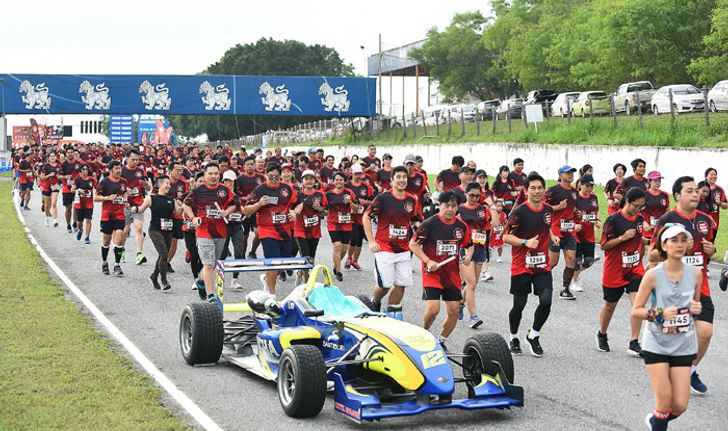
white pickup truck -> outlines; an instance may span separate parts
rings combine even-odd
[[[638,109],[637,93],[639,92],[639,103],[642,107],[643,112],[650,108],[650,101],[656,90],[650,81],[640,81],[621,84],[614,94],[614,104],[616,112],[626,112],[628,115],[637,113]]]

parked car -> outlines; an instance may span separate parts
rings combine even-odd
[[[651,107],[654,114],[667,113],[671,111],[670,102],[670,90],[672,90],[672,101],[673,107],[676,113],[680,113],[702,111],[706,108],[702,93],[697,87],[687,84],[679,84],[677,85],[668,85],[660,88],[651,99]]]
[[[625,112],[629,115],[638,112],[638,106],[637,95],[639,92],[639,103],[644,111],[651,107],[650,101],[652,97],[657,91],[651,82],[647,81],[640,81],[622,84],[614,94],[615,112]]]
[[[424,125],[430,126],[434,126],[440,119],[440,114],[442,110],[447,106],[445,105],[433,105],[422,108],[421,114],[417,119],[416,124],[422,127],[423,123],[423,116],[424,118]]]
[[[500,101],[497,99],[491,99],[493,100],[488,100],[478,103],[477,107],[481,120],[487,120],[492,119],[495,112],[500,105]]]
[[[470,122],[475,120],[475,116],[476,106],[468,104],[458,104],[454,105],[451,105],[444,108],[440,111],[440,124],[446,124],[449,116],[451,122],[460,122],[462,118],[466,122]]]
[[[496,110],[496,115],[498,119],[506,119],[508,115],[511,118],[521,118],[524,102],[523,98],[516,98],[514,99],[509,99],[502,101],[500,105]]]
[[[576,116],[577,115],[584,117],[591,115],[609,114],[610,110],[610,102],[606,93],[602,91],[586,91],[580,93],[576,101],[572,105],[572,115]]]
[[[709,108],[712,112],[716,112],[720,110],[728,110],[728,80],[723,80],[714,85],[708,93]]]
[[[578,98],[580,92],[565,92],[557,95],[551,106],[551,116],[559,116],[563,117],[567,116],[571,108],[575,102]]]
[[[551,102],[555,100],[557,96],[557,92],[552,89],[542,89],[538,90],[534,90],[529,92],[526,97],[525,104],[533,104],[538,103]]]

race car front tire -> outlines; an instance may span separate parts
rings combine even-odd
[[[207,302],[197,302],[186,305],[180,320],[179,333],[181,352],[186,362],[190,365],[216,363],[220,358],[223,347],[224,329],[222,317],[218,307],[214,304]]]
[[[503,337],[496,333],[481,333],[471,336],[466,342],[463,352],[466,356],[463,360],[463,368],[466,379],[474,379],[478,380],[475,384],[479,383],[479,375],[481,373],[493,376],[498,375],[498,368],[492,361],[498,362],[510,384],[514,382],[514,366],[512,357],[508,345]]]
[[[309,345],[292,345],[283,352],[279,364],[277,383],[280,404],[287,415],[296,418],[314,417],[320,413],[326,398],[327,380],[326,368],[323,356],[319,348]]]

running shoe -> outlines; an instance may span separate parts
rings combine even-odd
[[[483,320],[478,317],[477,314],[473,314],[472,316],[471,314],[469,325],[471,329],[476,329],[482,325],[484,323]]]
[[[544,353],[539,341],[540,337],[539,336],[532,338],[530,338],[530,334],[526,336],[526,341],[528,342],[530,351],[532,355],[537,357],[541,357]]]
[[[30,211],[31,210],[29,206],[25,205],[23,209],[27,211]]]
[[[501,263],[503,263],[503,261],[501,257],[498,257],[496,260],[496,262],[500,264]]]
[[[489,272],[488,271],[484,271],[481,275],[481,280],[484,281],[493,281],[494,279],[493,275]]]
[[[458,316],[458,320],[463,320],[464,316],[464,309],[465,305],[464,303],[460,303],[459,306]]]
[[[102,272],[104,275],[108,275],[110,274],[109,270],[109,266],[108,262],[103,262],[102,265]]]
[[[185,263],[191,263],[191,254],[189,250],[186,250],[185,255]]]
[[[362,271],[362,269],[358,261],[352,260],[351,265],[354,269],[358,271]]]
[[[53,221],[53,227],[58,227],[59,224],[57,220],[55,218]]]
[[[168,263],[168,268],[167,272],[170,274],[176,273],[175,272],[173,268],[172,268],[171,264]]]
[[[171,285],[167,279],[161,281],[162,286],[162,290],[165,291],[169,290],[171,289]]]
[[[157,279],[154,275],[150,275],[148,278],[150,282],[150,283],[155,290],[161,290],[161,286]]]
[[[147,259],[143,253],[139,252],[136,255],[136,265],[141,265],[147,262]]]
[[[583,290],[583,288],[576,282],[572,282],[571,286],[570,287],[570,291],[577,292],[582,292]]]
[[[251,252],[248,253],[248,258],[251,259],[257,259],[256,253],[251,251]]]
[[[602,352],[610,352],[610,348],[608,342],[608,338],[607,334],[602,334],[599,330],[596,336],[597,348],[597,349]]]
[[[648,413],[645,419],[645,423],[648,428],[648,430],[652,431],[654,430],[654,426],[655,420],[653,414],[654,413]]]
[[[215,304],[218,308],[220,312],[221,316],[223,313],[224,307],[222,302],[219,297],[218,297],[214,295],[210,295],[207,299],[209,303]]]
[[[76,235],[77,242],[78,241],[80,241],[83,235],[83,234],[81,230],[77,230]]]
[[[50,219],[49,217],[45,217],[45,219],[44,223],[45,227],[48,227],[50,224]]]
[[[200,279],[199,278],[195,281],[193,289],[194,288],[196,288],[198,292],[199,297],[203,300],[207,298],[206,290],[205,287],[204,282]]]
[[[376,312],[380,312],[381,310],[381,302],[377,302],[372,296],[371,301],[372,307],[372,311]]]
[[[352,263],[352,261],[350,257],[347,257],[347,258],[344,265],[344,269],[348,269],[347,270],[351,269]]]
[[[697,372],[698,371],[693,371],[691,375],[691,392],[698,394],[703,394],[707,393],[708,389],[706,385],[701,381]]]
[[[125,248],[122,248],[120,260],[120,263],[126,263],[126,252]]]
[[[71,226],[69,225],[67,225],[67,233],[69,233],[69,234],[73,232],[73,230]]]
[[[517,338],[512,338],[510,342],[510,350],[511,354],[516,355],[522,355],[522,350],[520,344],[520,340]]]
[[[641,347],[638,341],[639,340],[631,340],[629,344],[628,351],[629,354],[635,356],[641,356]]]
[[[710,278],[710,269],[706,269],[706,277],[709,278]]]
[[[343,274],[342,272],[338,272],[334,270],[334,274],[337,281],[343,281]]]
[[[442,349],[447,352],[448,350],[446,345],[446,341],[442,339],[442,338],[438,336],[438,341]]]
[[[259,275],[259,279],[262,284],[263,288],[263,291],[268,292],[269,292],[269,290],[266,277],[267,274],[265,273]]]
[[[721,272],[721,278],[720,276],[719,286],[722,291],[726,291],[728,288],[728,269],[723,269]]]
[[[231,285],[232,289],[237,290],[243,290],[243,287],[239,280],[236,278],[234,278]]]
[[[114,275],[118,277],[122,277],[124,275],[120,265],[119,264],[115,264],[113,268]]]
[[[561,291],[559,295],[559,298],[563,300],[574,300],[576,299],[569,289],[565,289]]]
[[[287,276],[285,271],[280,271],[279,273],[279,277],[283,282],[287,281]]]
[[[92,243],[90,241],[90,238],[87,236],[84,241],[84,243],[88,245],[88,244]]]

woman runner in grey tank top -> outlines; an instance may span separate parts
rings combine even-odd
[[[665,261],[647,272],[643,278],[632,311],[633,317],[648,321],[642,344],[642,353],[655,397],[655,410],[644,419],[648,427],[654,431],[667,431],[668,423],[682,414],[687,408],[690,392],[690,375],[692,362],[696,357],[698,346],[693,315],[697,315],[701,313],[700,291],[702,280],[702,273],[697,269],[683,263],[682,258],[686,253],[692,240],[691,234],[681,225],[666,226],[658,233],[655,247]]]

